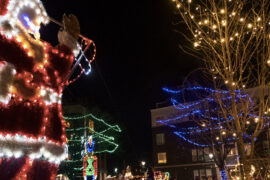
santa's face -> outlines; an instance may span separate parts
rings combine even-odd
[[[45,10],[42,4],[39,0],[10,0],[8,5],[7,8],[7,12],[5,16],[4,14],[4,19],[8,20],[10,23],[12,27],[20,26],[23,30],[25,30],[29,33],[36,35],[39,34],[40,25],[42,24],[46,24],[50,21]]]
[[[25,7],[21,9],[17,17],[20,23],[23,27],[24,28],[29,32],[34,34],[38,34],[39,33],[40,25],[42,21],[41,18],[39,18],[34,9],[27,7]]]

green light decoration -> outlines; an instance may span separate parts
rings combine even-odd
[[[121,132],[121,130],[119,126],[117,125],[113,125],[113,126],[107,123],[102,119],[98,118],[92,114],[91,113],[83,116],[79,116],[71,117],[64,116],[62,117],[66,120],[74,121],[75,120],[86,119],[91,118],[95,120],[100,122],[109,127],[109,128],[104,131],[106,131],[110,129],[112,129],[116,131],[117,132]]]
[[[112,153],[116,151],[119,146],[117,143],[113,142],[116,139],[112,136],[108,136],[103,133],[105,133],[111,130],[115,131],[116,132],[121,132],[121,130],[119,126],[117,125],[113,125],[113,126],[107,123],[102,119],[98,118],[92,114],[86,114],[88,115],[72,117],[63,116],[64,119],[68,121],[80,120],[85,119],[91,118],[101,123],[105,126],[107,126],[107,128],[106,129],[99,132],[89,127],[83,127],[68,129],[67,127],[66,132],[71,132],[88,130],[94,132],[93,136],[96,141],[96,144],[106,143],[113,146],[113,149],[109,150],[108,149],[95,151],[96,154],[107,152],[108,153]],[[88,139],[81,136],[80,140],[74,140],[72,139],[68,141],[74,142],[75,141],[79,142],[83,141],[84,142]]]
[[[111,125],[104,120],[95,116],[92,113],[81,116],[62,116],[70,126],[66,128],[66,132],[68,140],[69,159],[64,161],[61,168],[61,173],[68,175],[70,179],[74,179],[82,174],[83,168],[82,166],[84,158],[83,160],[85,146],[85,142],[87,142],[90,135],[92,136],[95,141],[95,147],[94,154],[107,153],[114,153],[118,149],[119,145],[115,142],[118,135],[121,131],[120,127],[117,125]],[[89,121],[93,121],[95,126],[91,128],[87,126]],[[92,164],[91,162],[87,164]]]
[[[89,158],[87,159],[88,165],[86,169],[86,172],[87,176],[93,176],[95,171],[95,169],[93,165],[94,159],[93,158]]]

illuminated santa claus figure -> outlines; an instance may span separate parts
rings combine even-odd
[[[74,16],[64,16],[64,30],[58,34],[59,44],[57,47],[53,47],[47,43],[43,42],[39,39],[39,30],[41,23],[47,24],[49,19],[43,6],[39,0],[0,0],[0,159],[0,179],[6,180],[13,179],[33,179],[42,180],[53,179],[57,171],[58,164],[66,158],[65,129],[65,122],[62,118],[61,101],[63,86],[71,68],[74,59],[73,50],[77,48],[76,43],[79,32],[79,25]]]

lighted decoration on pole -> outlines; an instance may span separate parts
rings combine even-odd
[[[79,66],[83,72],[86,72],[80,62],[87,59],[84,54],[84,50],[78,45],[77,40],[79,36],[79,24],[75,16],[63,16],[64,30],[58,33],[59,44],[57,47],[53,47],[49,44],[40,40],[39,29],[41,24],[48,24],[49,18],[42,4],[39,0],[1,0],[0,3],[0,113],[0,157],[2,158],[0,162],[0,179],[54,179],[58,164],[67,157],[66,146],[65,122],[62,116],[61,98],[64,85],[71,83],[67,81],[70,76],[70,70],[72,66],[74,58],[73,50],[77,51],[80,55],[73,69]],[[83,42],[91,42],[91,40],[82,39]]]
[[[83,170],[85,177],[86,175],[87,160],[89,156],[91,159],[91,154],[88,153],[88,157],[86,157],[87,153],[85,152],[94,152],[94,154],[107,153],[113,153],[117,150],[119,145],[116,142],[118,133],[122,131],[121,130],[118,125],[109,125],[106,121],[102,119],[97,117],[90,113],[82,116],[63,116],[67,123],[66,133],[67,133],[69,153],[69,159],[64,161],[61,164],[59,172],[62,174],[67,174],[71,180],[75,178],[75,177],[80,175]]]
[[[94,149],[95,141],[94,141],[92,136],[90,136],[88,142],[86,142],[86,155],[83,160],[83,175],[85,180],[95,180],[97,177],[98,166],[97,165],[97,158],[94,154]]]

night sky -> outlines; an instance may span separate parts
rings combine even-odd
[[[152,143],[151,128],[150,109],[155,108],[155,103],[166,100],[168,97],[162,92],[161,88],[165,86],[175,87],[181,84],[184,76],[189,72],[196,68],[198,62],[191,57],[184,55],[178,47],[179,43],[185,43],[178,34],[174,31],[176,27],[172,24],[175,18],[175,5],[169,0],[155,0],[119,1],[97,0],[80,0],[76,1],[58,0],[43,0],[45,8],[50,16],[60,21],[63,13],[72,13],[76,15],[80,21],[82,34],[95,41],[97,48],[97,56],[96,60],[92,65],[93,69],[89,76],[84,76],[65,90],[64,97],[75,103],[80,103],[91,107],[96,106],[102,111],[108,113],[112,116],[114,122],[119,124],[124,130],[122,134],[125,138],[120,145],[120,153],[127,155],[122,158],[127,158],[126,161],[136,158],[150,160]],[[51,25],[42,29],[42,36],[45,40],[55,43],[56,38],[57,26]]]

